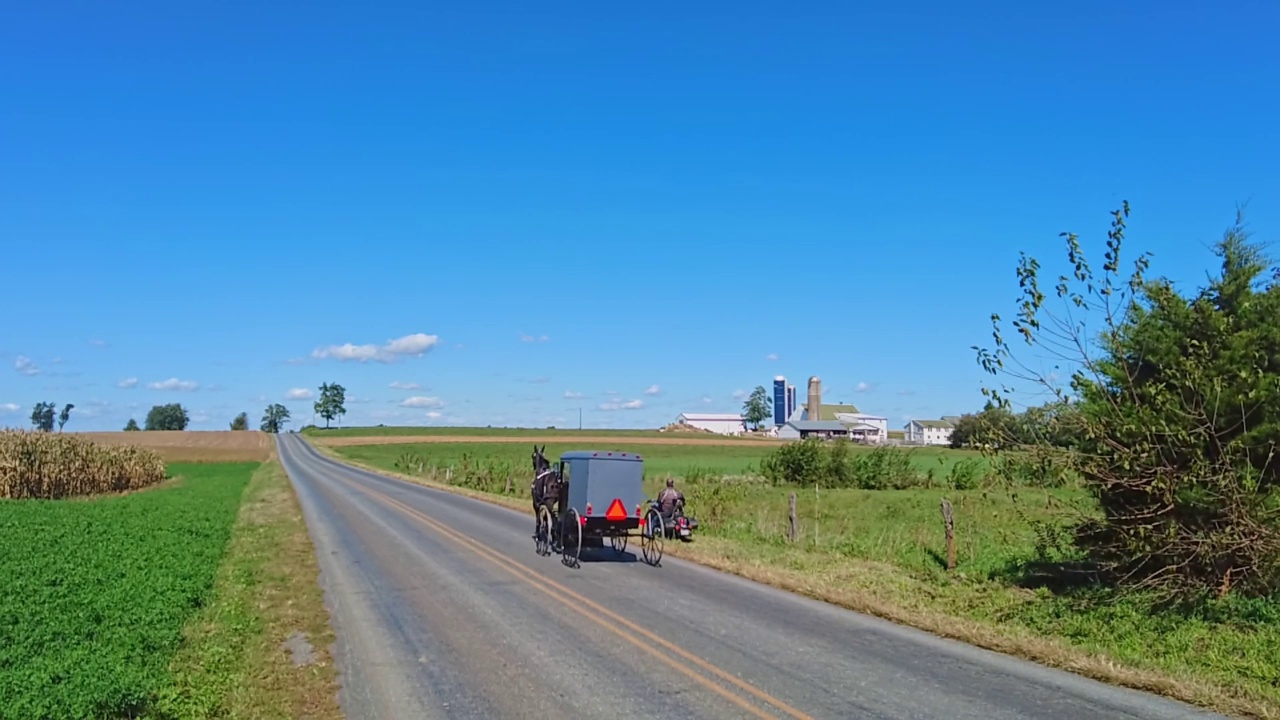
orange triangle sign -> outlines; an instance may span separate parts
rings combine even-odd
[[[623,520],[627,518],[626,510],[623,504],[619,498],[615,498],[605,513],[605,519],[613,521]]]

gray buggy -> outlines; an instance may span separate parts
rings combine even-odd
[[[661,516],[650,504],[643,489],[643,460],[638,454],[613,451],[573,451],[562,454],[556,469],[559,504],[556,518],[545,504],[539,508],[535,549],[541,555],[549,555],[558,547],[564,564],[578,568],[582,547],[602,547],[606,537],[615,553],[625,552],[630,537],[639,537],[644,562],[657,567],[663,555],[665,533]]]

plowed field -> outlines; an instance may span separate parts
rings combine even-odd
[[[85,432],[76,434],[104,444],[131,444],[155,450],[168,462],[209,462],[264,461],[274,452],[274,439],[270,434],[259,431],[183,431]]]

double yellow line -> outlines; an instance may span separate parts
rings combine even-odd
[[[777,717],[765,712],[754,704],[690,668],[685,663],[698,667],[710,675],[796,720],[813,720],[810,716],[700,658],[549,577],[537,574],[495,550],[449,527],[411,507],[383,493],[373,490],[362,484],[325,473],[333,479],[354,489],[380,503],[392,507],[458,544],[469,549],[520,580],[574,611],[579,616],[590,620],[634,646],[646,652],[684,674],[697,683],[728,700],[752,715],[761,718]]]

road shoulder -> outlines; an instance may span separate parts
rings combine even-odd
[[[171,665],[177,687],[161,704],[166,713],[177,717],[228,717],[337,719],[344,717],[338,703],[338,675],[329,651],[334,639],[318,578],[318,563],[297,498],[275,455],[257,469],[245,492],[228,547],[216,577],[211,601],[185,626],[183,646]]]

